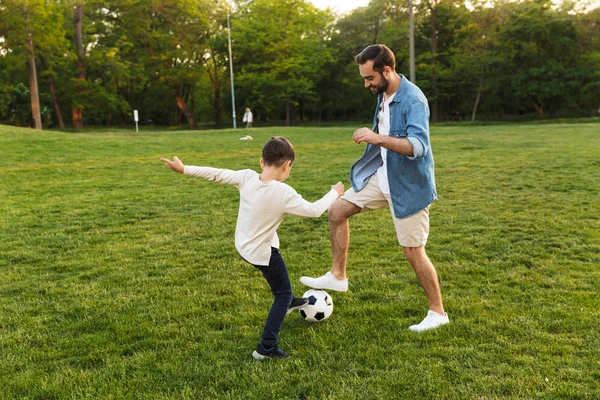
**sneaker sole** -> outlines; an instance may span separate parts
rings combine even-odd
[[[308,301],[307,303],[300,306],[293,307],[289,308],[287,312],[286,311],[286,316],[292,313],[292,312],[300,310],[304,308],[308,305]]]
[[[308,283],[310,282],[305,281],[301,278],[300,277],[300,282],[306,286],[307,286],[314,289],[329,290],[339,292],[346,292],[348,291],[348,287],[336,287],[323,285]]]
[[[253,358],[257,360],[261,360],[270,359],[268,358],[270,357],[259,354],[256,350],[252,353]]]
[[[449,321],[442,323],[433,327],[420,328],[418,325],[414,325],[409,327],[408,329],[413,332],[422,332],[436,329],[449,323]]]

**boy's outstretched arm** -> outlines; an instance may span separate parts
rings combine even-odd
[[[164,158],[159,159],[164,162],[165,165],[174,171],[179,173],[182,174],[184,173],[184,165],[180,159],[176,156],[175,155],[172,162],[171,160]]]
[[[343,183],[339,182],[332,186],[330,191],[325,196],[313,203],[307,201],[292,188],[290,187],[289,195],[286,200],[285,212],[288,214],[305,217],[318,217],[324,213],[338,197],[344,194],[344,188]]]
[[[183,174],[189,175],[195,177],[199,177],[224,184],[230,184],[238,187],[246,174],[250,170],[245,170],[235,171],[227,169],[221,169],[209,167],[187,166],[176,156],[174,156],[172,161],[166,158],[159,158],[168,167],[174,171]]]

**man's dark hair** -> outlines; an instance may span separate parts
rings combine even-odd
[[[291,143],[284,137],[276,136],[278,137],[272,137],[267,141],[262,150],[262,157],[265,165],[279,167],[289,160],[293,163],[295,156],[295,152]]]
[[[396,65],[394,53],[386,46],[382,44],[368,46],[355,57],[356,63],[362,65],[369,61],[373,60],[373,70],[382,73],[385,66],[389,66],[394,72]]]

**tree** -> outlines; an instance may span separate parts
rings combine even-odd
[[[579,62],[582,73],[582,87],[578,103],[584,108],[592,111],[594,116],[600,109],[600,22],[600,6],[587,12],[576,13],[574,21],[577,25],[579,40],[580,38],[581,49]]]
[[[451,51],[451,61],[453,72],[453,83],[452,90],[454,98],[452,108],[457,110],[471,108],[471,121],[475,120],[482,97],[493,89],[495,83],[494,76],[497,71],[498,55],[494,50],[498,45],[499,41],[497,27],[502,25],[505,14],[501,6],[489,7],[489,1],[472,3],[473,8],[468,15],[468,21],[457,30],[458,39]]]
[[[467,23],[468,13],[463,3],[452,0],[425,0],[418,5],[416,16],[417,24],[416,33],[418,46],[416,59],[417,82],[426,95],[430,103],[432,123],[442,120],[442,113],[451,111],[442,108],[452,96],[453,74],[451,63],[451,50],[458,39],[458,33],[462,26]]]
[[[73,0],[72,2],[74,30],[75,34],[75,44],[77,60],[76,62],[77,84],[76,83],[77,92],[80,96],[82,95],[84,88],[86,76],[85,63],[85,53],[83,41],[83,30],[82,26],[83,22],[83,0]],[[81,104],[78,102],[72,105],[72,127],[75,129],[79,129],[83,128],[83,117]]]
[[[534,2],[518,3],[511,17],[501,29],[499,50],[504,56],[503,69],[511,73],[505,76],[509,82],[513,94],[523,107],[532,106],[541,118],[545,116],[548,108],[555,109],[572,102],[578,85],[577,55],[579,51],[577,31],[573,22],[566,13],[552,10],[550,0],[541,0]]]
[[[42,123],[39,97],[37,73],[35,54],[34,39],[39,36],[43,36],[43,26],[45,18],[43,4],[42,0],[25,0],[21,2],[5,2],[0,5],[0,21],[4,28],[0,30],[9,47],[18,54],[22,54],[26,60],[29,82],[29,88],[32,120],[34,129],[42,129]]]
[[[293,121],[296,107],[304,101],[314,101],[316,94],[316,83],[321,74],[322,67],[331,60],[331,54],[324,41],[331,35],[331,16],[328,12],[319,10],[306,0],[256,0],[248,5],[247,12],[241,13],[233,25],[236,32],[236,40],[234,44],[234,54],[238,55],[235,65],[241,65],[241,71],[237,73],[239,85],[245,101],[254,103],[254,108],[262,109],[268,116],[276,112],[283,112],[287,126]]]
[[[197,53],[197,62],[203,65],[207,75],[210,80],[212,89],[212,97],[213,115],[215,124],[220,125],[222,115],[221,106],[221,93],[228,74],[228,33],[226,29],[225,19],[227,18],[227,11],[223,8],[215,7],[209,26],[209,31],[206,39],[204,53]]]

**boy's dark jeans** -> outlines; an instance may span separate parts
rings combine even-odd
[[[264,328],[261,344],[267,350],[278,344],[278,336],[288,309],[292,299],[292,291],[288,273],[286,266],[279,249],[271,247],[272,251],[270,261],[268,266],[253,265],[260,270],[270,286],[274,297],[274,301],[270,309]]]

